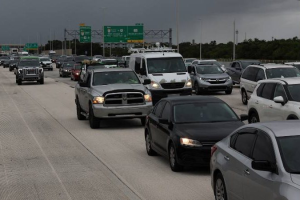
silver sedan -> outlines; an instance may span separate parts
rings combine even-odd
[[[241,200],[300,200],[300,147],[300,124],[298,120],[294,121],[276,122],[246,125],[237,130],[229,136],[212,147],[211,169],[212,185],[217,200]]]

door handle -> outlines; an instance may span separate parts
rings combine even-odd
[[[259,104],[258,100],[257,102],[256,100],[255,104]]]
[[[248,169],[247,169],[245,171],[244,169],[244,173],[247,175],[250,175],[250,173]]]
[[[231,159],[227,156],[224,156],[224,158],[227,162],[228,161]]]
[[[273,106],[271,105],[269,105],[269,108],[273,108]]]

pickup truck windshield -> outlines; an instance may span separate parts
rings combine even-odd
[[[172,58],[151,58],[147,59],[147,64],[148,72],[149,74],[162,73],[167,73],[186,72],[187,70],[182,58],[180,57],[174,57]]]
[[[26,61],[21,61],[18,66],[21,67],[27,66],[26,67],[28,66],[29,67],[33,66],[31,67],[37,67],[38,66],[39,68],[40,65],[38,60],[30,60]]]
[[[93,85],[95,86],[99,85],[118,84],[140,84],[140,82],[135,73],[131,71],[113,71],[109,72],[98,72],[94,73],[93,78]]]

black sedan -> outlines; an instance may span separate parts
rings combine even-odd
[[[244,125],[242,121],[247,120],[248,116],[246,115],[241,115],[241,120],[236,114],[226,103],[219,99],[214,97],[196,96],[183,96],[181,97],[169,97],[159,101],[147,118],[145,129],[146,150],[149,156],[153,156],[157,153],[168,158],[172,170],[176,172],[182,170],[184,166],[209,166],[210,158],[211,147],[216,143],[226,137],[236,129]]]

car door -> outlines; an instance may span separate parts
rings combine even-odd
[[[259,68],[255,67],[254,67],[248,66],[250,67],[247,67],[242,76],[243,78],[245,73],[246,74],[245,78],[242,79],[243,85],[247,93],[248,97],[250,97],[254,90],[257,84],[256,80],[258,72],[259,72]]]
[[[86,86],[88,87],[83,87],[82,90],[83,103],[83,107],[82,107],[87,113],[89,110],[89,100],[90,102],[89,96],[91,92],[91,84],[92,74],[90,73],[88,73],[86,81]]]
[[[272,109],[270,109],[270,114],[272,115],[272,119],[275,121],[279,121],[286,120],[289,114],[290,106],[285,90],[282,84],[278,83],[275,88],[273,97],[272,102],[270,102],[270,105]],[[282,96],[283,98],[286,102],[286,104],[276,103],[273,100],[276,97],[280,97],[278,96]]]
[[[240,77],[241,71],[240,64],[237,62],[233,62],[228,72],[232,79],[235,83],[239,83],[240,81]]]
[[[272,141],[268,135],[259,129],[257,133],[257,138],[255,142],[253,152],[251,157],[254,159],[248,159],[245,163],[245,175],[244,173],[245,178],[243,184],[244,185],[243,190],[244,196],[243,194],[245,200],[266,200],[277,199],[278,197],[274,189],[277,190],[279,189],[281,185],[279,181],[279,177],[276,173],[265,171],[259,171],[252,168],[252,160],[261,161],[268,161],[273,164],[277,164],[276,163],[275,155],[273,146]]]
[[[158,134],[159,131],[158,130],[159,118],[161,117],[162,111],[165,105],[166,101],[162,101],[158,102],[153,111],[153,113],[149,119],[149,126],[151,138],[153,148],[158,149],[159,144],[158,143],[159,139]]]
[[[245,178],[244,174],[245,166],[245,161],[250,157],[252,148],[256,137],[254,129],[247,128],[238,132],[235,137],[231,137],[230,147],[227,152],[224,153],[224,157],[222,166],[222,170],[224,174],[228,197],[228,199],[233,200],[243,200],[243,189],[244,185],[242,184]]]
[[[157,130],[157,140],[158,138],[157,144],[160,149],[165,153],[167,153],[168,147],[167,145],[169,136],[170,136],[169,124],[166,124],[158,123]],[[167,102],[164,107],[163,111],[161,115],[161,119],[164,120],[168,120],[166,121],[170,122],[171,116],[170,118],[171,112],[171,107],[170,103]]]
[[[260,101],[260,108],[261,108],[259,117],[260,121],[260,122],[275,121],[277,117],[273,116],[273,99],[276,83],[266,83],[262,91],[261,95],[262,101]]]
[[[197,76],[195,66],[191,65],[192,66],[189,66],[191,70],[189,74],[192,82],[193,87],[195,82],[196,82],[197,78]]]

